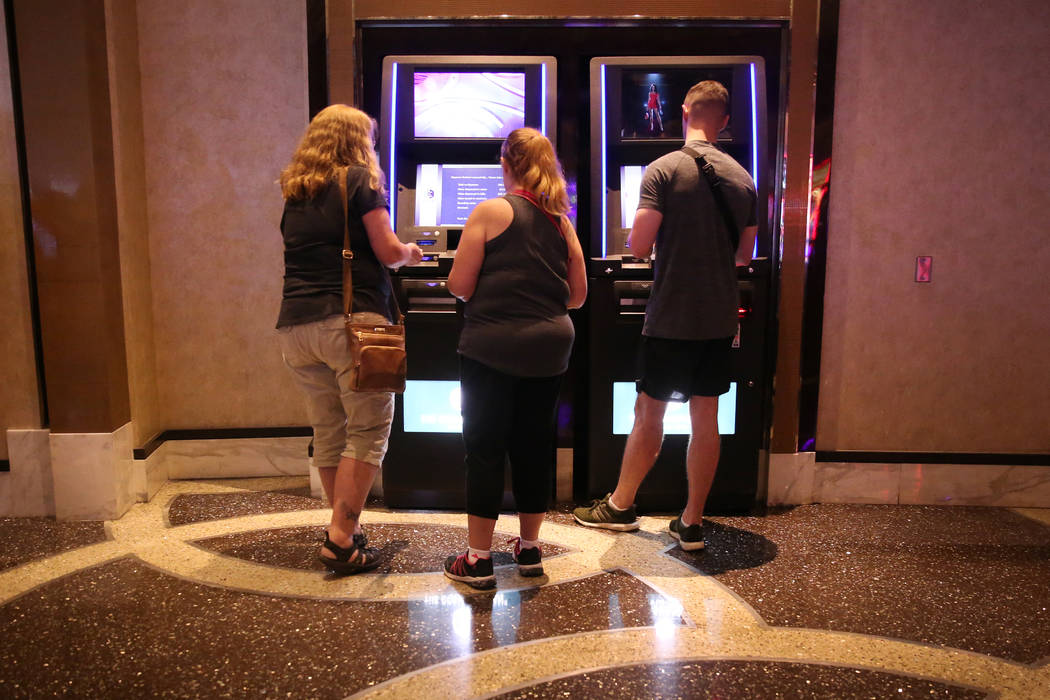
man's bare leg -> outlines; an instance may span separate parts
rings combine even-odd
[[[689,491],[688,498],[682,517],[685,525],[701,524],[705,504],[717,469],[720,453],[720,438],[717,421],[718,397],[693,396],[690,400],[690,411],[692,434],[689,443],[686,461]]]
[[[657,400],[642,392],[638,392],[635,407],[635,420],[624,450],[617,486],[612,495],[612,503],[620,510],[629,508],[633,505],[637,491],[645,477],[653,466],[661,448],[663,437],[663,420],[667,402]]]

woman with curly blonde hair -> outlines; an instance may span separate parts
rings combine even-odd
[[[575,332],[567,310],[582,306],[588,291],[583,253],[575,231],[568,217],[569,200],[561,167],[550,141],[536,129],[522,128],[511,132],[502,146],[501,161],[507,196],[482,202],[473,211],[466,222],[448,282],[448,290],[466,302],[463,327],[458,348],[461,358],[461,394],[467,478],[468,551],[445,561],[445,576],[480,589],[495,586],[490,549],[504,488],[504,464],[509,457],[512,471],[512,487],[520,523],[520,535],[514,551],[520,575],[537,576],[543,573],[538,536],[548,504],[554,464],[555,412],[561,378],[567,369]]]
[[[284,242],[284,286],[277,327],[282,354],[304,396],[314,435],[313,459],[333,513],[320,554],[321,561],[332,571],[348,575],[373,568],[379,564],[378,551],[369,548],[360,524],[360,514],[387,447],[394,405],[392,392],[355,392],[349,387],[351,362],[343,315],[343,232],[349,228],[353,285],[352,320],[361,323],[392,323],[392,287],[384,268],[420,262],[421,250],[414,244],[402,244],[392,230],[383,180],[374,151],[375,120],[360,110],[344,105],[331,105],[315,115],[279,180],[285,201],[280,227]],[[346,183],[346,202],[342,201],[340,179]]]

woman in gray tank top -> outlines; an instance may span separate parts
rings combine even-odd
[[[466,302],[464,327],[459,342],[464,445],[466,452],[469,547],[466,553],[446,559],[445,575],[480,589],[495,586],[490,553],[492,538],[504,491],[504,464],[509,457],[512,471],[512,487],[520,523],[520,536],[514,550],[520,574],[535,577],[543,573],[538,537],[548,502],[554,463],[555,411],[561,377],[566,371],[575,333],[567,310],[581,307],[587,294],[584,258],[576,232],[567,217],[568,198],[560,164],[549,140],[533,128],[514,130],[504,142],[500,156],[507,196],[480,203],[468,217],[448,282],[449,291]]]

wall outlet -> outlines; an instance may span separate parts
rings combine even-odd
[[[915,282],[924,283],[928,283],[932,281],[932,256],[919,256],[916,258],[915,277]]]

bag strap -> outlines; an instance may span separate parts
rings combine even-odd
[[[708,183],[727,229],[734,252],[739,245],[740,233],[726,201],[722,186],[722,182],[711,164],[707,162],[704,156],[691,147],[686,146],[679,150],[694,159],[703,178]]]
[[[344,215],[344,238],[342,254],[343,284],[343,303],[344,317],[349,319],[351,314],[353,294],[352,275],[352,260],[354,256],[351,245],[350,232],[350,225],[348,213],[348,184],[349,166],[337,177],[340,188],[341,201]],[[404,317],[399,306],[388,269],[380,263],[381,268],[386,276],[389,285],[393,310],[396,310],[395,325],[403,325]]]

